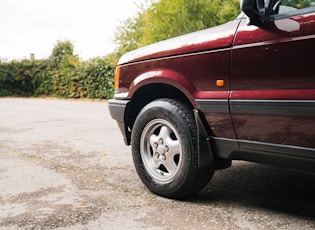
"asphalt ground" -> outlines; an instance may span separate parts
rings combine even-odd
[[[137,176],[134,168],[129,147],[125,146],[115,121],[110,118],[107,101],[7,98],[0,98],[0,230],[21,229],[145,229],[151,230],[176,229],[286,229],[315,229],[315,175],[247,162],[235,161],[229,169],[216,172],[213,178],[206,188],[187,200],[181,201],[162,198],[148,191]]]

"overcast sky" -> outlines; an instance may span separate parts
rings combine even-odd
[[[113,41],[115,29],[119,24],[119,22],[133,16],[138,9],[135,3],[139,4],[140,0],[38,0],[0,0],[0,58],[5,58],[9,60],[16,59],[29,58],[30,53],[34,53],[36,59],[47,58],[50,54],[57,40],[69,40],[75,45],[75,51],[81,59],[88,59],[98,56],[103,56],[113,51],[114,47]]]

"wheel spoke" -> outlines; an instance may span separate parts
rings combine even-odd
[[[173,159],[175,155],[179,154],[180,152],[180,141],[176,140],[169,139],[166,143],[167,148],[168,146],[167,157]]]
[[[155,157],[152,157],[152,165],[153,165],[155,169],[159,169],[162,163],[163,162],[159,159]]]
[[[168,159],[164,162],[163,163],[164,166],[168,172],[169,173],[172,175],[175,171],[176,173],[177,168],[177,164],[176,166],[174,159],[173,161],[173,158],[170,158]]]
[[[170,128],[166,126],[162,126],[159,133],[158,137],[162,139],[165,139],[169,137],[171,132],[171,129]]]
[[[149,142],[152,148],[152,149],[157,148],[153,145],[158,142],[159,138],[157,135],[153,134],[152,134],[149,139]]]

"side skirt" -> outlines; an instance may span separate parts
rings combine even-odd
[[[248,161],[279,166],[303,171],[314,172],[315,174],[315,149],[284,145],[270,144],[260,142],[241,140],[229,139],[212,137],[210,141],[213,143],[214,148],[215,156],[219,158],[231,160],[243,160]]]

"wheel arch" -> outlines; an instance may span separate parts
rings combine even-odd
[[[136,90],[133,94],[131,99],[127,106],[125,113],[125,122],[128,133],[127,136],[127,141],[130,145],[130,137],[132,128],[136,118],[139,113],[144,106],[153,101],[157,99],[166,98],[173,99],[181,101],[190,106],[193,111],[194,106],[188,98],[182,91],[175,87],[169,84],[163,83],[153,83],[147,84],[142,86]]]

